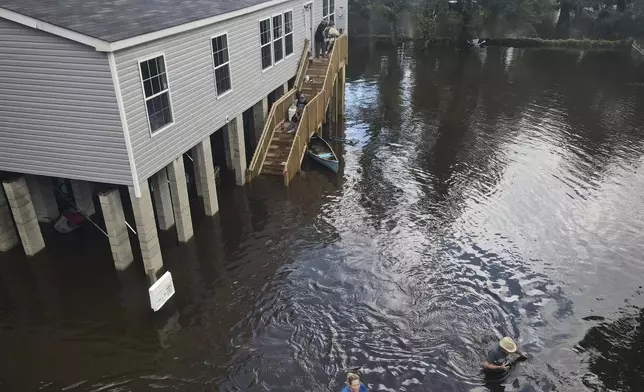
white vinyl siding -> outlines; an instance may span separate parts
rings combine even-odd
[[[232,85],[230,69],[230,61],[228,47],[228,37],[226,33],[212,38],[211,43],[213,54],[213,58],[215,77],[215,85],[217,96],[221,97],[228,92],[232,90]]]
[[[0,18],[0,171],[66,178],[112,184],[129,185],[133,183],[126,145],[107,55],[87,46]],[[137,71],[132,80],[140,92],[140,84]],[[138,100],[139,107],[143,109],[142,100]],[[137,64],[135,59],[132,66],[136,70]]]

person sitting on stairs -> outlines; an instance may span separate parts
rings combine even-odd
[[[304,106],[298,107],[300,106],[298,106],[295,113],[294,114],[291,119],[290,122],[285,122],[282,127],[282,130],[288,133],[293,133],[297,131],[297,128],[302,116]]]
[[[308,103],[305,95],[298,91],[296,94],[296,101],[295,106],[296,104],[296,109],[303,109],[306,105]]]

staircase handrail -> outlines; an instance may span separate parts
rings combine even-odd
[[[345,33],[336,39],[330,56],[326,74],[322,87],[319,93],[309,101],[303,110],[301,118],[283,171],[284,183],[286,187],[300,169],[301,163],[307,148],[308,142],[312,136],[325,120],[327,107],[331,96],[336,74],[340,68],[341,63],[345,63],[348,56],[348,38]]]

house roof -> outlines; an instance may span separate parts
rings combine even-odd
[[[116,42],[171,28],[260,5],[264,3],[278,3],[283,1],[269,0],[0,0],[0,17],[4,16],[2,9],[10,11],[8,14],[16,13],[88,37],[108,43]]]

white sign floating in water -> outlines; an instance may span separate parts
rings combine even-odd
[[[166,302],[175,294],[175,291],[173,283],[171,272],[167,272],[149,288],[149,294],[151,306],[154,312],[156,312],[161,309]]]

